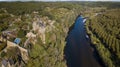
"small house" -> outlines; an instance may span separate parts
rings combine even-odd
[[[15,44],[19,44],[21,40],[20,38],[16,38],[14,41]]]

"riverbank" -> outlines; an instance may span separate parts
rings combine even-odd
[[[120,16],[119,18],[120,12],[119,14],[120,10],[119,8],[117,9],[111,8],[113,9],[108,9],[103,12],[104,13],[99,13],[99,14],[91,18],[88,21],[86,25],[87,25],[86,28],[87,28],[87,32],[90,36],[91,40],[91,43],[94,44],[94,45],[96,48],[100,56],[106,67],[120,67],[120,44],[119,46],[120,42],[119,35],[118,36],[119,32],[119,20]]]

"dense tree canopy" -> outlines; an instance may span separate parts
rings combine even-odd
[[[88,32],[88,34],[90,34],[91,35],[91,38],[94,44],[97,44],[97,46],[99,46],[98,48],[99,48],[98,51],[103,50],[103,48],[100,48],[99,43],[101,43],[101,45],[103,45],[105,50],[109,51],[111,53],[108,56],[110,56],[110,57],[108,57],[109,60],[111,60],[109,61],[110,63],[107,63],[108,65],[106,66],[113,67],[113,65],[115,65],[115,67],[119,67],[119,62],[120,62],[120,39],[119,39],[120,38],[119,35],[120,35],[120,22],[119,21],[120,20],[120,13],[119,12],[120,12],[120,9],[110,9],[110,10],[107,10],[101,14],[99,14],[93,18],[89,20],[89,24],[88,27],[91,32],[91,33]],[[94,42],[96,42],[96,40],[93,40],[93,38],[95,38],[95,37],[98,38],[100,40],[98,43],[94,43]],[[105,60],[105,56],[103,56],[103,59],[105,62],[108,62]],[[101,54],[102,55],[102,54],[106,54],[104,52],[100,52],[103,53]],[[112,65],[109,64],[112,63]],[[106,53],[108,53],[105,51]],[[112,61],[112,62],[110,62],[110,61]]]

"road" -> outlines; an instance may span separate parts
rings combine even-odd
[[[66,42],[67,40],[67,44],[66,44],[64,52],[66,61],[67,61],[67,66],[70,67],[101,67],[101,66],[96,59],[93,51],[94,51],[90,45],[90,44],[87,39],[86,36],[86,32],[84,26],[83,20],[85,20],[80,16],[76,19],[74,27],[70,32],[68,36]]]

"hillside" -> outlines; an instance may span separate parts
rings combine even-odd
[[[0,12],[0,17],[1,21],[0,23],[2,24],[0,30],[1,34],[3,34],[3,30],[7,36],[7,40],[13,42],[15,38],[20,38],[21,40],[20,44],[15,44],[27,50],[28,54],[28,59],[30,60],[24,60],[24,57],[26,56],[22,56],[22,52],[21,51],[18,47],[5,47],[3,48],[4,45],[1,45],[1,49],[5,49],[1,51],[1,63],[6,62],[7,65],[15,66],[19,66],[34,67],[32,66],[39,67],[62,67],[66,67],[66,64],[63,53],[64,53],[64,47],[66,43],[65,40],[68,31],[70,26],[73,24],[76,17],[78,13],[74,12],[80,7],[75,8],[73,8],[77,6],[76,4],[74,7],[72,3],[61,4],[63,3],[30,3],[32,2],[25,3],[21,3],[17,2],[19,3],[1,3],[0,6],[1,7]],[[16,54],[16,52],[12,52],[14,50],[20,51],[21,53]],[[7,46],[11,43],[6,43],[7,45]],[[11,50],[11,53],[7,50]],[[10,61],[5,61],[7,60],[9,60]],[[19,58],[22,57],[21,59]],[[31,7],[32,5],[32,9]],[[69,5],[71,6],[68,6]],[[19,49],[16,49],[17,48]],[[9,55],[10,54],[12,55]],[[10,56],[7,56],[8,55]]]
[[[94,45],[96,48],[100,56],[107,67],[118,67],[120,66],[119,62],[120,64],[120,21],[119,23],[120,16],[120,12],[119,14],[120,9],[116,9],[112,8],[112,9],[105,10],[105,11],[89,19],[86,24],[88,35],[90,36],[92,44],[94,44]]]

